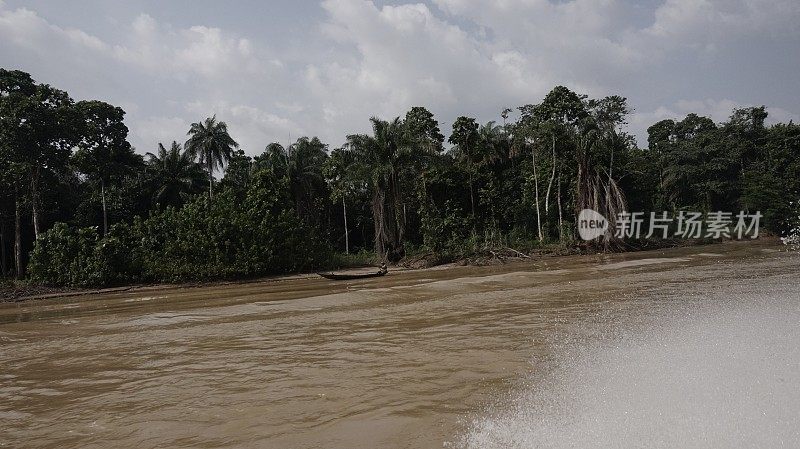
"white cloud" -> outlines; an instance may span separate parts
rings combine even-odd
[[[24,8],[13,10],[5,9],[4,4],[0,2],[0,35],[5,43],[17,45],[41,54],[46,54],[53,50],[53,43],[61,47],[77,46],[96,51],[107,51],[109,47],[98,38],[75,28],[64,28],[50,24],[37,15],[34,11]]]
[[[798,36],[797,21],[800,17],[800,5],[794,0],[668,0],[655,10],[655,23],[644,31],[648,34],[662,38],[670,38],[687,45],[715,45],[739,36],[766,35],[785,39],[788,35]]]
[[[167,148],[172,141],[176,141],[182,145],[186,139],[186,133],[190,125],[184,118],[178,117],[156,116],[149,116],[141,119],[133,118],[128,119],[130,129],[131,139],[137,142],[147,142],[146,146],[142,148],[137,148],[137,152],[142,153],[150,152],[156,153],[157,144],[162,142]]]
[[[113,44],[76,28],[65,28],[51,24],[35,12],[25,8],[7,9],[0,2],[0,38],[14,47],[2,51],[11,51],[11,57],[3,60],[27,60],[29,64],[18,67],[31,71],[35,78],[64,88],[77,98],[97,98],[125,106],[132,143],[142,152],[153,150],[158,142],[184,141],[190,123],[219,112],[220,119],[231,121],[231,128],[244,130],[240,140],[249,148],[260,150],[272,136],[284,138],[291,131],[299,134],[299,126],[277,114],[246,106],[227,106],[220,100],[231,101],[238,95],[262,93],[257,87],[261,77],[282,69],[275,58],[258,52],[248,39],[232,35],[218,28],[203,26],[175,29],[168,24],[163,24],[146,14],[137,15],[122,31],[122,42]],[[209,105],[202,111],[190,105]],[[133,79],[135,83],[127,84],[125,79]]]
[[[63,28],[49,23],[33,11],[23,8],[7,11],[0,3],[0,35],[6,41],[35,51],[43,55],[53,56],[58,54],[56,50],[62,50],[71,56],[84,52],[94,52],[97,58],[114,58],[122,62],[159,74],[169,74],[179,77],[185,77],[190,74],[197,74],[207,77],[218,77],[244,72],[258,73],[262,71],[260,60],[254,54],[251,43],[247,39],[228,35],[218,28],[202,26],[193,26],[187,29],[173,30],[169,25],[161,25],[149,15],[142,14],[135,18],[129,27],[129,32],[123,29],[122,36],[130,36],[123,43],[112,45],[79,29],[73,28]]]
[[[338,62],[310,65],[305,72],[308,85],[323,102],[326,111],[325,118],[329,125],[364,130],[368,127],[367,116],[373,114],[386,118],[400,115],[414,105],[427,105],[444,121],[452,123],[457,115],[471,114],[496,116],[503,107],[518,101],[531,101],[544,92],[550,83],[532,70],[529,61],[513,50],[497,51],[493,46],[436,16],[427,6],[420,4],[378,7],[368,1],[327,0],[322,4],[330,17],[323,29],[327,35],[341,44],[355,47],[357,54],[353,63],[345,65]]]
[[[161,25],[148,14],[140,14],[131,25],[131,39],[126,43],[114,46],[112,55],[119,60],[161,75],[168,74],[183,79],[192,74],[217,79],[243,72],[258,72],[262,71],[260,61],[254,56],[251,43],[246,39],[228,35],[218,28],[202,26],[193,26],[187,29],[175,30],[167,25]]]
[[[290,137],[294,140],[306,134],[302,127],[293,121],[287,118],[251,105],[243,104],[233,104],[223,101],[212,103],[200,101],[195,101],[186,105],[186,111],[193,117],[204,117],[214,115],[228,123],[229,131],[234,138],[248,154],[258,154],[270,143],[274,141],[285,143]]]

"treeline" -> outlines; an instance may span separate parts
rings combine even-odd
[[[272,142],[256,157],[247,156],[215,116],[191,125],[185,143],[158,144],[154,152],[141,156],[128,143],[123,109],[98,101],[73,101],[66,92],[34,81],[27,72],[0,70],[0,243],[3,274],[55,285],[92,285],[246,277],[329,267],[346,263],[343,254],[353,253],[397,263],[412,254],[428,253],[450,258],[484,248],[530,248],[547,243],[574,244],[576,211],[589,207],[611,218],[621,211],[762,211],[765,228],[779,234],[787,227],[800,189],[800,128],[793,123],[765,126],[765,107],[739,109],[723,124],[692,114],[680,121],[664,120],[649,127],[648,148],[641,148],[622,130],[631,111],[624,97],[588,98],[559,85],[540,102],[502,111],[501,121],[482,124],[467,116],[457,117],[446,141],[433,114],[419,106],[392,120],[371,119],[372,133],[349,135],[341,146],[331,148],[316,138],[304,137],[287,146]],[[602,239],[600,245],[613,248],[615,241]]]

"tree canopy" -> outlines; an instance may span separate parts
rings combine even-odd
[[[399,262],[430,253],[438,260],[451,260],[482,248],[536,249],[544,245],[577,246],[576,222],[579,211],[590,207],[613,221],[619,212],[762,211],[766,230],[779,235],[790,227],[800,196],[800,127],[792,122],[767,125],[768,110],[764,106],[736,109],[722,124],[696,114],[659,121],[648,128],[647,145],[641,149],[624,128],[632,109],[625,97],[614,95],[594,99],[563,86],[554,87],[541,101],[499,111],[502,125],[465,115],[455,118],[446,139],[434,114],[419,105],[394,118],[370,118],[371,133],[349,135],[333,147],[310,135],[285,146],[271,142],[257,155],[239,147],[225,123],[214,115],[191,124],[185,144],[153,142],[143,157],[130,146],[123,109],[101,101],[73,101],[66,92],[36,81],[25,72],[0,69],[0,244],[3,276],[28,276],[39,282],[62,285],[101,285],[130,282],[242,277],[334,266],[348,261]],[[594,248],[612,250],[625,246],[618,238],[602,237]]]

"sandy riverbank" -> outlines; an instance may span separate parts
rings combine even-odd
[[[190,282],[175,284],[136,284],[103,288],[79,288],[53,287],[29,284],[24,282],[0,284],[0,302],[19,302],[35,300],[79,297],[128,292],[137,293],[172,291],[179,289],[208,288],[241,285],[254,285],[304,279],[314,279],[319,276],[313,272],[266,276],[252,279],[238,280],[219,280],[204,282]],[[429,266],[416,267],[408,263],[391,267],[391,273],[449,270],[465,267],[475,267],[514,264],[535,264],[542,261],[577,259],[609,254],[587,253],[576,248],[570,249],[559,248],[558,250],[543,250],[529,255],[510,250],[501,255],[487,253],[485,256],[465,258],[452,262]],[[679,241],[667,243],[653,249],[632,248],[628,251],[612,254],[625,254],[658,251],[671,248],[697,246],[705,243],[694,241]],[[730,241],[710,245],[745,245],[749,244],[772,245],[779,245],[779,238],[767,237],[754,242],[746,241],[742,242]],[[374,271],[376,267],[363,267],[343,269],[334,271],[345,273],[362,273]]]

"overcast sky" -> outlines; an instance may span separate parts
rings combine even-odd
[[[333,148],[342,144],[347,134],[369,130],[368,117],[391,118],[405,113],[411,106],[424,105],[435,113],[446,135],[458,115],[476,116],[480,121],[498,120],[501,109],[537,102],[556,84],[596,97],[619,93],[636,109],[628,128],[645,144],[647,126],[660,119],[680,117],[691,111],[724,121],[734,107],[766,104],[772,121],[797,121],[800,113],[800,0],[558,0],[435,0],[417,3],[353,0],[299,1],[168,1],[160,0],[32,1],[0,0],[0,67],[27,70],[35,79],[68,91],[76,99],[99,99],[125,108],[131,143],[141,152],[154,151],[158,142],[184,141],[190,123],[214,114],[228,123],[231,134],[250,155],[260,153],[269,142],[316,134]]]

